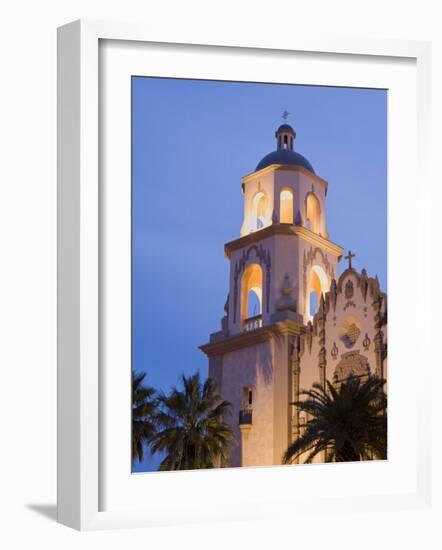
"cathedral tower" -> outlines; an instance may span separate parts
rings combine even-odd
[[[296,399],[299,383],[301,339],[318,309],[324,306],[324,298],[337,274],[337,264],[344,250],[329,239],[326,222],[326,199],[328,183],[316,174],[310,162],[295,150],[296,133],[290,125],[284,123],[275,131],[276,149],[261,160],[253,173],[244,177],[241,182],[244,199],[244,216],[239,237],[225,245],[225,254],[230,263],[229,292],[220,331],[212,334],[209,343],[200,347],[209,358],[209,376],[215,379],[222,397],[232,403],[234,416],[230,420],[237,436],[231,450],[231,466],[280,464],[283,453],[299,429],[299,419],[289,403]],[[325,347],[319,346],[311,381],[322,381],[326,371]]]

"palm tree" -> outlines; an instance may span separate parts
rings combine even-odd
[[[292,463],[305,454],[304,462],[309,464],[318,453],[325,452],[326,461],[343,462],[387,458],[387,430],[386,397],[383,387],[386,381],[375,377],[369,377],[364,381],[358,378],[350,377],[337,388],[327,380],[325,389],[321,384],[314,384],[312,389],[301,393],[306,399],[293,403],[298,410],[307,414],[309,419],[303,432],[288,448],[283,457],[284,463]]]
[[[150,441],[156,431],[155,420],[154,416],[156,408],[155,389],[145,385],[144,380],[147,373],[136,373],[132,372],[132,465],[137,458],[141,463],[144,453],[144,448]]]
[[[159,470],[183,470],[207,468],[212,468],[228,461],[228,446],[233,437],[233,432],[231,428],[223,419],[226,415],[231,413],[231,404],[223,400],[217,392],[214,381],[209,378],[202,384],[199,373],[189,377],[183,375],[181,379],[182,389],[172,388],[170,393],[159,397],[159,411],[156,416],[159,429],[151,442],[151,448],[153,452],[165,453],[165,457],[159,466]]]

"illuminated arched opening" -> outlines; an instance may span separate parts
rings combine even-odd
[[[280,194],[280,222],[283,223],[293,224],[293,192],[289,189],[283,189]]]
[[[253,197],[252,206],[252,229],[259,229],[263,228],[266,224],[265,212],[266,206],[266,198],[263,192],[259,192]]]
[[[249,264],[243,274],[241,282],[241,320],[243,324],[247,319],[254,318],[262,315],[262,294],[263,278],[262,269],[259,264]],[[257,325],[261,326],[260,321]]]
[[[248,292],[247,301],[247,319],[261,314],[261,310],[262,294],[261,288],[256,287],[252,287]]]
[[[321,212],[319,202],[317,198],[313,193],[309,193],[306,200],[306,227],[316,233],[320,233],[321,216]]]
[[[321,295],[326,293],[329,289],[329,283],[328,278],[323,268],[318,265],[314,265],[311,269],[310,273],[306,299],[306,308],[307,316],[310,320],[315,315],[319,307]]]
[[[311,290],[309,296],[310,303],[309,306],[309,313],[310,317],[313,317],[317,311],[319,307],[319,301],[318,292],[315,290]]]

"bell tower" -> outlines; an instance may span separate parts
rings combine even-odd
[[[230,453],[232,466],[280,464],[283,453],[299,427],[290,403],[295,400],[297,384],[299,380],[299,353],[300,339],[321,302],[321,296],[329,290],[332,279],[336,278],[337,264],[344,250],[329,239],[326,224],[326,208],[327,182],[316,175],[310,162],[295,150],[296,132],[285,122],[275,131],[276,149],[261,159],[254,172],[242,178],[241,184],[244,200],[244,214],[239,237],[225,244],[225,254],[230,263],[229,292],[220,331],[213,333],[208,344],[200,347],[209,358],[209,376],[215,379],[222,397],[233,404],[234,416],[230,420],[237,436]]]

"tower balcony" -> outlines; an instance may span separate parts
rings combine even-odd
[[[250,332],[258,329],[262,327],[262,316],[261,314],[259,315],[255,315],[255,316],[244,319],[243,324],[243,332]]]
[[[242,426],[251,426],[252,424],[252,410],[251,408],[249,409],[244,409],[239,411],[239,425]]]

